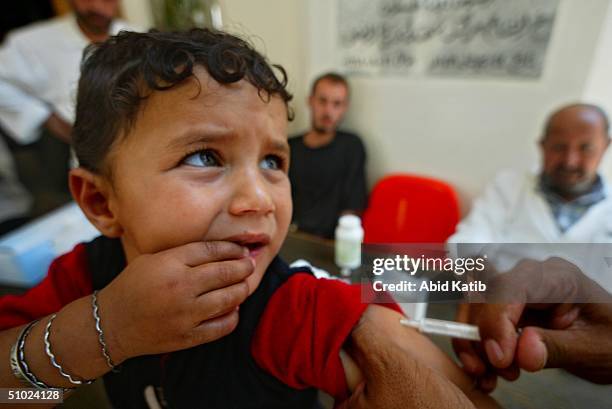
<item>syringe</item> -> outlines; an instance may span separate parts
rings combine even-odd
[[[415,328],[423,333],[439,335],[462,339],[477,341],[481,340],[478,327],[472,325],[449,321],[428,318],[424,318],[419,320],[401,319],[400,323],[405,326]]]

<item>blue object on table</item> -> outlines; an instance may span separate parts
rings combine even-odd
[[[69,251],[78,243],[88,241],[99,235],[98,231],[90,224],[76,204],[71,203],[27,224],[16,230],[0,238],[0,284],[21,287],[32,287],[44,278],[52,261],[57,257]]]

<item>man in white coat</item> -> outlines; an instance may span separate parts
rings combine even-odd
[[[37,214],[47,211],[68,199],[67,176],[70,135],[74,116],[75,92],[80,73],[80,63],[84,47],[91,43],[103,41],[110,35],[117,34],[120,30],[129,28],[126,23],[115,18],[118,12],[119,0],[69,0],[73,12],[63,16],[25,26],[9,33],[0,49],[0,129],[16,154],[20,175],[36,199]]]
[[[458,226],[455,234],[449,238],[449,243],[477,243],[488,244],[487,253],[498,252],[494,264],[501,270],[508,270],[519,260],[526,257],[542,259],[555,255],[571,260],[583,268],[584,272],[599,271],[593,278],[608,288],[612,287],[612,272],[606,267],[604,257],[592,257],[587,254],[601,254],[604,247],[606,252],[611,246],[584,246],[564,243],[612,243],[612,193],[603,176],[598,173],[599,165],[610,143],[608,116],[600,107],[587,104],[572,104],[556,111],[549,117],[540,142],[543,161],[540,173],[508,171],[501,172],[481,197],[476,200],[470,213]],[[584,264],[587,259],[598,264],[589,266]],[[545,243],[535,246],[524,243]],[[510,245],[501,243],[523,243]]]

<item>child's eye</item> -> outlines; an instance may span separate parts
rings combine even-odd
[[[192,154],[188,155],[183,161],[183,163],[190,166],[203,167],[213,167],[220,166],[220,161],[215,153],[211,150],[202,150]]]
[[[282,158],[276,155],[268,155],[261,161],[260,166],[265,169],[278,170],[282,170],[284,162]]]

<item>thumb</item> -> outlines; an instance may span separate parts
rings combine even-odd
[[[568,368],[580,363],[582,354],[580,350],[585,341],[579,332],[568,330],[556,330],[544,329],[537,327],[525,327],[519,339],[517,347],[517,360],[519,367],[528,371],[533,372],[546,368]]]

